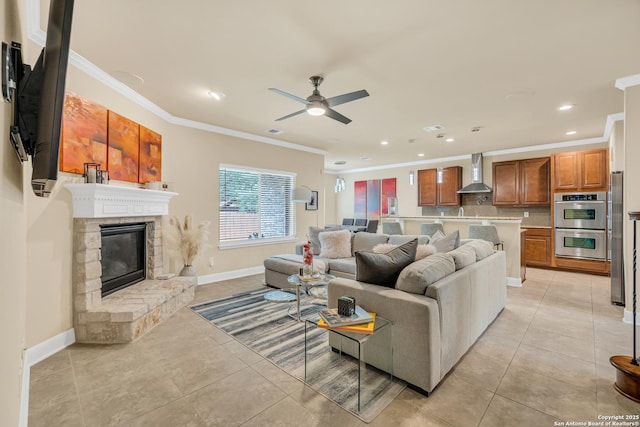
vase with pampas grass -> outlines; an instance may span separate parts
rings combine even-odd
[[[196,226],[193,225],[191,216],[187,215],[182,222],[177,216],[172,216],[169,221],[170,225],[166,233],[167,247],[172,255],[182,260],[183,267],[179,274],[181,276],[197,276],[196,270],[193,266],[193,262],[202,249],[208,245],[209,225],[210,221],[204,221]]]

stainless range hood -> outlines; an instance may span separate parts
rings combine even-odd
[[[483,178],[483,174],[482,153],[472,153],[471,172],[472,182],[468,185],[457,191],[457,193],[485,193],[492,192],[491,188],[482,182]]]

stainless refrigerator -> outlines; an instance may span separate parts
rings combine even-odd
[[[615,171],[610,173],[608,201],[608,228],[609,242],[608,256],[611,262],[610,274],[611,284],[611,303],[619,305],[625,305],[624,275],[623,230],[624,223],[623,200],[623,172],[619,171]]]

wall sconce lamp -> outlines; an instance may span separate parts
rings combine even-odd
[[[438,184],[442,184],[443,182],[443,169],[442,167],[438,167],[437,170],[436,180]]]
[[[415,174],[413,170],[409,172],[409,185],[413,186],[415,182]]]
[[[334,188],[334,192],[337,193],[345,190],[346,188],[346,184],[344,178],[340,177],[336,177],[336,182]]]

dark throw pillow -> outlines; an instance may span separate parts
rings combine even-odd
[[[356,266],[356,280],[359,281],[394,288],[398,277],[401,271],[415,260],[418,240],[415,239],[393,249],[386,253],[377,253],[362,251],[355,252]]]

